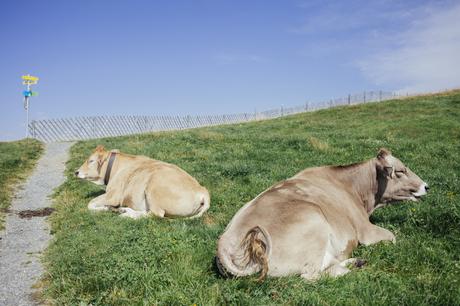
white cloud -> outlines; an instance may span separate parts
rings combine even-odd
[[[369,79],[377,85],[386,85],[397,87],[401,90],[412,92],[433,91],[460,86],[460,3],[451,7],[440,9],[433,9],[427,8],[428,15],[418,19],[414,19],[410,27],[392,39],[383,40],[379,50],[373,55],[369,56],[358,63],[360,69]]]
[[[297,7],[304,8],[306,13],[304,18],[301,22],[289,27],[287,31],[291,33],[305,35],[318,34],[325,35],[343,34],[342,39],[351,39],[346,37],[351,32],[357,32],[359,37],[362,39],[373,32],[384,23],[391,25],[405,20],[415,15],[423,14],[424,9],[419,6],[409,5],[403,2],[390,0],[376,1],[371,1],[355,0],[353,1],[341,1],[336,2],[320,1],[308,1],[304,3],[300,3]]]

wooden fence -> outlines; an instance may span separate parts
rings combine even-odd
[[[99,116],[56,119],[32,120],[29,125],[29,133],[32,137],[48,143],[53,142],[83,140],[161,131],[188,129],[209,126],[238,123],[282,117],[283,116],[333,107],[343,105],[349,105],[382,101],[401,97],[393,92],[373,91],[347,96],[342,98],[313,103],[308,102],[300,106],[286,108],[282,107],[275,109],[260,112],[225,115],[174,116],[128,116],[124,115],[116,116]]]

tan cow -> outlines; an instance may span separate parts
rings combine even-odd
[[[338,276],[349,272],[347,264],[356,263],[356,259],[350,257],[352,250],[359,244],[370,245],[384,240],[395,242],[395,237],[390,231],[370,223],[369,216],[375,209],[394,201],[410,200],[416,201],[428,191],[428,185],[388,151],[381,148],[376,158],[360,163],[344,166],[332,166],[309,168],[288,179],[273,186],[242,207],[235,215],[218,241],[216,264],[222,275],[244,276],[260,272],[259,281],[267,275],[280,276],[298,274],[307,279],[313,280],[324,274]]]
[[[124,154],[117,151],[106,151],[103,146],[99,146],[75,173],[78,178],[85,179],[99,185],[106,185],[106,193],[99,196],[90,201],[88,205],[88,209],[98,211],[116,208],[123,217],[137,218],[152,214],[159,217],[199,217],[210,207],[210,198],[207,189],[203,187],[191,176],[177,166],[143,156],[139,156]]]

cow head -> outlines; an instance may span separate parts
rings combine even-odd
[[[102,166],[106,160],[108,155],[107,152],[101,144],[95,150],[89,157],[81,166],[75,173],[78,178],[85,179],[94,183],[98,185],[104,185],[104,178],[101,172]]]
[[[380,149],[376,159],[377,167],[378,185],[378,202],[383,204],[395,201],[409,200],[416,201],[422,196],[426,194],[429,188],[428,185],[398,159],[391,154],[391,152],[385,149]]]

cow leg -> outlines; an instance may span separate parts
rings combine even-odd
[[[150,212],[154,215],[158,217],[163,218],[165,214],[165,211],[162,209],[158,207],[152,205],[150,208]]]
[[[364,261],[360,259],[356,258],[350,258],[343,261],[332,266],[325,270],[325,273],[332,277],[336,277],[344,275],[350,272],[352,271],[346,266],[351,265],[352,265],[356,267],[361,267],[364,263]]]
[[[121,213],[120,216],[123,217],[128,217],[133,219],[137,219],[146,216],[148,216],[149,213],[146,211],[137,211],[132,209],[128,207],[121,207],[117,210]]]
[[[334,260],[336,263],[330,266],[320,273],[316,271],[304,271],[301,275],[301,277],[309,281],[314,281],[318,279],[321,275],[327,275],[332,277],[336,277],[344,275],[350,272],[351,270],[347,268],[348,263],[349,264],[353,264],[355,263],[357,259],[355,258],[351,258],[340,262]]]
[[[349,258],[339,263],[339,265],[343,267],[347,267],[347,265],[357,265],[357,263],[361,265],[363,264],[363,260],[356,258]]]
[[[88,207],[89,210],[98,211],[105,211],[109,210],[108,206],[107,205],[106,194],[103,194],[93,199],[89,202]]]
[[[300,276],[306,280],[309,281],[315,281],[319,279],[321,277],[322,273],[322,268],[316,263],[317,264],[311,262],[307,263],[302,267]]]
[[[321,275],[317,270],[312,269],[308,269],[308,267],[304,267],[302,272],[300,276],[306,280],[309,281],[313,281],[311,282],[318,280]]]
[[[165,215],[165,210],[155,205],[155,203],[151,203],[147,201],[147,197],[145,195],[144,197],[142,207],[145,207],[145,209],[154,215],[158,217],[163,218]]]
[[[314,273],[310,272],[305,271],[305,272],[301,274],[301,277],[309,281],[316,281],[322,275],[327,275],[331,277],[338,277],[346,274],[352,271],[346,267],[350,264],[356,264],[354,263],[358,260],[355,258],[351,258],[341,262],[337,262],[337,263],[329,267],[322,272],[321,273],[313,272]]]
[[[324,273],[332,277],[336,277],[344,275],[352,271],[345,266],[348,264],[347,259],[346,261],[336,264],[330,267],[324,271]]]
[[[390,241],[394,243],[396,242],[396,240],[394,234],[388,230],[372,224],[370,224],[370,226],[364,229],[362,233],[360,233],[360,237],[358,239],[360,244],[369,245],[371,245],[377,243],[381,241]]]

